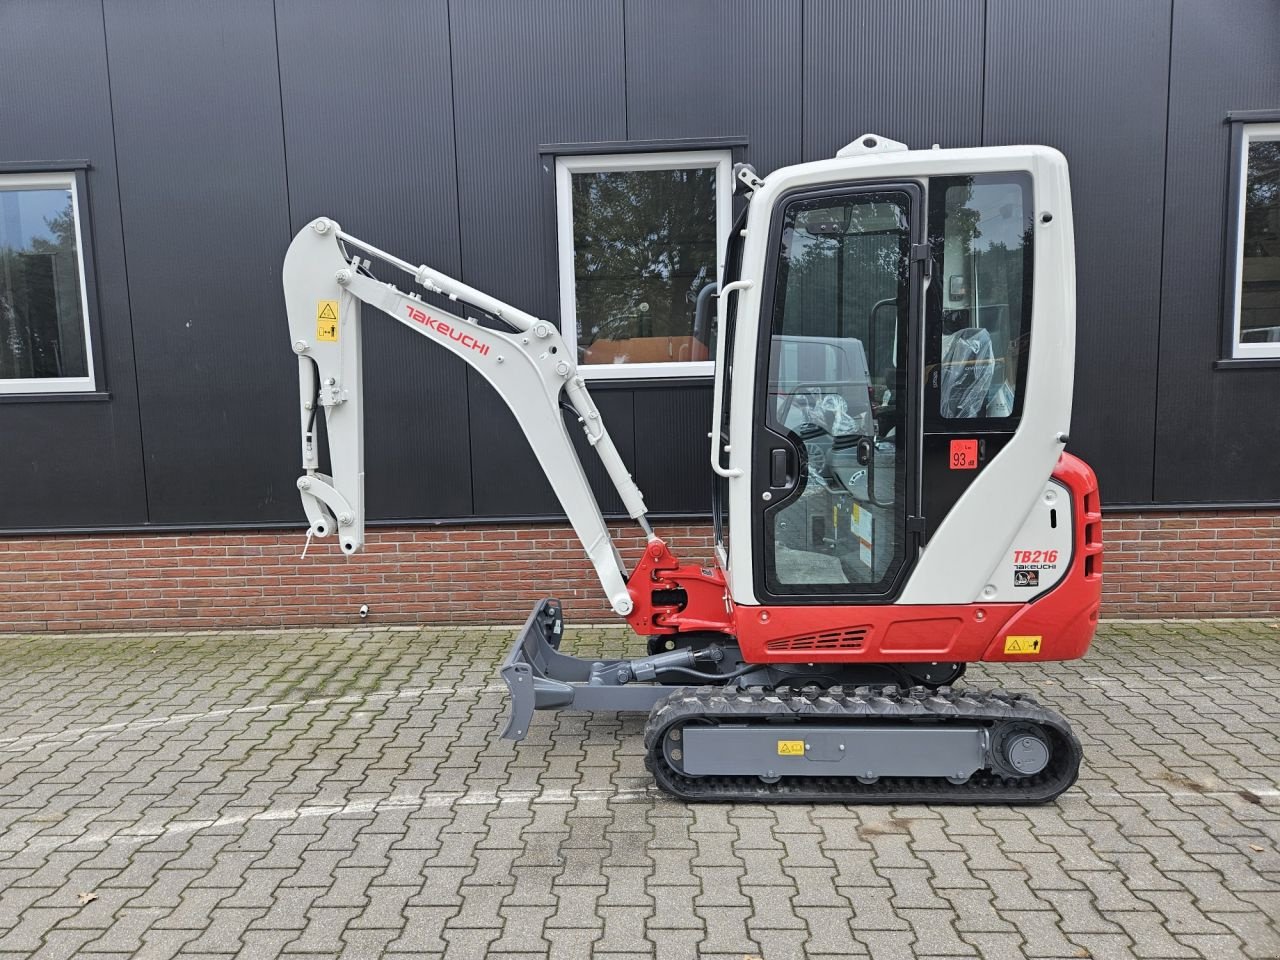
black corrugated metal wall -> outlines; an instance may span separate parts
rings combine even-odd
[[[952,3],[838,0],[677,3],[673,0],[378,0],[354,6],[339,0],[183,0],[8,0],[0,13],[0,162],[87,158],[106,399],[0,403],[0,529],[271,523],[301,519],[296,497],[295,362],[287,347],[278,269],[292,233],[321,212],[405,258],[424,261],[539,314],[556,315],[544,143],[736,136],[759,170],[826,156],[869,129],[919,146],[1047,142],[1071,159],[1077,225],[1079,346],[1072,448],[1096,464],[1108,504],[1280,500],[1280,369],[1217,370],[1229,110],[1280,107],[1280,10],[1272,0],[958,0]],[[423,344],[398,324],[366,323],[369,507],[374,518],[448,518],[552,515],[557,507],[505,406],[458,361]],[[707,385],[610,384],[595,391],[620,448],[656,512],[693,513],[707,510]]]

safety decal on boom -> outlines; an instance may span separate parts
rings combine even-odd
[[[1030,655],[1039,653],[1042,645],[1042,636],[1015,636],[1011,635],[1005,637],[1004,653],[1008,655]]]
[[[334,342],[338,341],[338,300],[319,300],[316,307],[317,335],[317,340]]]
[[[805,756],[805,742],[802,740],[779,740],[777,743],[777,752],[779,756]]]

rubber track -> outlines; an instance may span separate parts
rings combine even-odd
[[[719,686],[680,688],[654,706],[645,729],[646,765],[663,790],[684,801],[721,802],[809,803],[1038,804],[1050,802],[1075,783],[1082,755],[1080,744],[1064,718],[1028,696],[999,690],[860,687],[847,695],[842,688],[766,691],[759,688],[730,692]],[[1036,776],[1021,778],[1005,777],[989,770],[978,771],[963,784],[954,784],[943,778],[882,778],[869,785],[850,777],[784,777],[771,785],[754,776],[685,776],[666,760],[661,743],[673,726],[696,722],[767,723],[785,720],[790,730],[807,720],[826,723],[845,722],[852,726],[870,723],[957,722],[993,725],[1011,720],[1037,724],[1051,741],[1051,763]]]

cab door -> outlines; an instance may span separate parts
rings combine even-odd
[[[918,551],[920,343],[922,278],[928,259],[924,235],[923,189],[916,181],[863,183],[796,191],[781,196],[774,208],[760,303],[751,479],[755,595],[760,602],[775,604],[885,602],[899,591]]]

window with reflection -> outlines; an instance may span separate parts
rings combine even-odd
[[[708,309],[701,317],[696,309],[699,291],[719,278],[731,200],[731,166],[728,152],[562,157],[557,162],[557,193],[563,333],[576,346],[578,362],[586,375],[667,375],[711,372],[714,342],[714,318]]]
[[[939,366],[929,374],[938,388],[938,414],[947,419],[1009,419],[1019,407],[1019,390],[1030,328],[1034,215],[1030,179],[1026,174],[1005,174],[933,178],[930,182],[929,238],[935,263],[927,299],[930,328],[942,341],[932,345]]]
[[[1239,149],[1241,164],[1237,182],[1238,224],[1234,284],[1235,320],[1235,356],[1280,357],[1280,123],[1244,125]]]
[[[75,174],[70,173],[0,174],[0,392],[15,393],[93,389]]]

